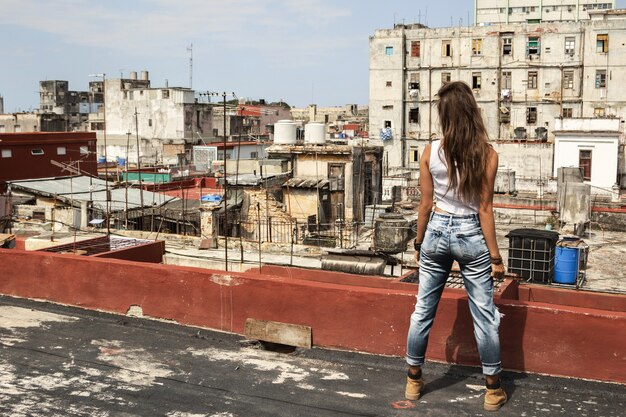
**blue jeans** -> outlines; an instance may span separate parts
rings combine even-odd
[[[474,327],[474,335],[476,340],[484,375],[495,375],[501,371],[499,334],[500,314],[496,308],[493,299],[493,282],[491,276],[491,263],[488,250],[477,215],[457,216],[432,212],[427,228],[420,252],[419,286],[415,310],[411,316],[407,342],[407,363],[412,366],[420,366],[424,363],[429,334],[437,308],[454,260],[458,262],[467,294]]]

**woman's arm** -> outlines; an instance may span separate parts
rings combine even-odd
[[[415,241],[420,244],[423,240],[433,205],[433,181],[429,169],[429,163],[431,146],[429,143],[425,148],[420,161],[420,202],[418,210],[417,233]]]
[[[493,194],[494,186],[498,165],[498,153],[490,147],[484,182],[480,200],[479,213],[480,222],[483,233],[492,261],[492,276],[495,278],[501,278],[504,274],[504,266],[502,263],[497,241],[495,227],[495,222],[493,212]]]

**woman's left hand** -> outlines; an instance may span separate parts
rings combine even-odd
[[[503,263],[497,264],[493,264],[492,262],[491,266],[492,270],[491,275],[493,279],[502,279],[505,273],[505,268]]]

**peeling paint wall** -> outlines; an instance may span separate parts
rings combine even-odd
[[[125,314],[131,306],[140,306],[145,317],[175,320],[182,324],[206,327],[243,334],[246,318],[290,323],[312,327],[313,345],[400,356],[404,354],[409,318],[415,302],[416,286],[384,278],[365,279],[355,275],[293,268],[277,269],[271,274],[255,272],[245,273],[229,272],[227,279],[223,272],[192,268],[83,257],[0,249],[0,262],[4,267],[4,279],[0,281],[0,293]],[[626,297],[614,294],[595,294],[542,287],[536,302],[531,285],[523,294],[514,282],[507,282],[494,296],[499,309],[504,315],[500,329],[503,366],[507,369],[626,383],[625,365],[626,337],[615,329],[626,327]],[[430,338],[428,357],[435,360],[474,366],[479,365],[467,299],[464,291],[449,288],[444,291]],[[594,366],[580,366],[583,362]]]
[[[626,90],[620,88],[618,82],[626,77],[626,54],[620,46],[626,42],[626,14],[594,15],[587,21],[534,24],[506,24],[478,27],[420,28],[416,25],[397,25],[395,29],[378,30],[370,39],[370,138],[380,139],[380,129],[390,123],[394,139],[384,141],[386,163],[392,171],[401,172],[409,170],[409,140],[434,138],[440,135],[435,101],[437,92],[444,80],[460,80],[469,84],[473,89],[491,139],[514,139],[516,128],[525,129],[525,138],[534,139],[542,134],[535,129],[546,129],[548,140],[553,139],[554,120],[564,114],[569,117],[626,116]],[[598,53],[598,35],[608,35],[608,50]],[[503,54],[505,39],[510,39],[510,53]],[[533,37],[538,46],[535,55],[530,47]],[[605,82],[597,82],[605,70]]]

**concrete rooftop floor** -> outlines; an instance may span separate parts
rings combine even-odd
[[[482,378],[477,369],[430,363],[424,368],[427,387],[422,399],[416,402],[404,401],[404,359],[314,348],[283,353],[268,350],[239,336],[177,325],[173,323],[96,312],[21,299],[0,296],[0,416],[117,416],[224,417],[247,416],[466,416],[496,415],[482,410]],[[508,372],[503,376],[511,400],[497,415],[508,416],[622,416],[626,405],[626,386]]]

